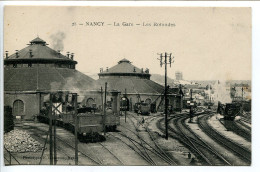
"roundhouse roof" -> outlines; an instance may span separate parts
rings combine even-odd
[[[22,61],[65,61],[72,63],[77,63],[77,62],[66,56],[61,54],[61,53],[48,47],[45,41],[38,37],[29,42],[31,43],[26,47],[9,56],[5,59],[5,62]]]
[[[8,67],[10,66],[4,68],[4,90],[12,92],[23,92],[46,91],[46,92],[53,91],[73,91],[77,92],[84,91],[89,91],[94,89],[95,84],[95,80],[84,74],[78,71],[73,68],[59,67],[49,65],[34,65],[30,67]],[[38,37],[33,40],[29,42],[31,43],[27,47],[10,56],[5,59],[5,64],[12,63],[25,63],[33,61],[41,64],[41,62],[54,63],[60,62],[64,63],[65,62],[69,64],[76,64],[77,62],[71,59],[48,47],[45,41]]]
[[[127,74],[125,73],[134,74],[147,74],[149,75],[150,74],[146,73],[141,69],[133,65],[132,64],[130,61],[124,58],[125,59],[120,60],[117,65],[114,66],[110,68],[107,69],[109,70],[104,70],[103,72],[99,73],[99,75],[106,74],[114,73],[118,73],[118,74],[122,73]]]
[[[19,91],[23,92],[30,91],[58,91],[74,91],[76,92],[92,90],[95,85],[95,80],[84,74],[74,69],[63,68],[43,67],[34,67],[30,68],[4,68],[4,90],[12,92]]]

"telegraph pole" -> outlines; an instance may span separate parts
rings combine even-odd
[[[78,165],[78,119],[77,104],[77,93],[75,93],[72,95],[74,98],[74,105],[75,119],[74,118],[75,122],[75,134],[74,132],[75,136],[75,165]]]
[[[189,122],[191,122],[192,114],[192,88],[190,91],[190,118]]]
[[[126,87],[125,89],[125,100],[127,104],[126,93]],[[125,108],[125,124],[126,122],[126,109],[127,105]]]
[[[104,107],[103,111],[104,115],[103,113],[104,119],[104,137],[106,134],[106,128],[105,124],[106,120],[106,104],[107,100],[106,102],[107,92],[107,82],[105,82],[105,92],[104,103]]]
[[[56,136],[57,138],[56,133],[56,114],[54,110],[54,119],[53,123],[54,127],[54,140],[53,144],[54,148],[54,165],[57,165],[57,152],[56,145],[57,147],[56,140]]]
[[[242,86],[242,103],[243,101],[243,95],[244,91],[243,84]]]
[[[49,113],[49,130],[50,134],[49,132],[50,137],[49,148],[50,152],[49,153],[50,165],[53,165],[53,136],[52,131],[53,133],[52,128],[52,105],[53,107],[52,102],[52,95],[50,92],[50,98]]]
[[[167,81],[167,66],[169,63],[171,68],[171,63],[175,62],[174,61],[173,58],[175,57],[172,57],[172,53],[169,54],[165,52],[163,56],[163,53],[157,54],[161,56],[160,57],[158,60],[160,60],[160,66],[165,65],[165,89],[164,93],[165,101],[165,137],[167,141],[168,139],[168,110],[167,93],[167,88],[168,90]],[[164,61],[163,59],[164,57]]]
[[[103,102],[103,89],[101,85],[101,106],[102,112],[104,107]]]

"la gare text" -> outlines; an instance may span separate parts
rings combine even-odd
[[[177,25],[173,22],[142,22],[138,23],[128,22],[113,22],[109,23],[103,22],[90,22],[80,23],[74,22],[73,21],[72,26],[79,26],[96,27],[113,26],[118,27],[122,26],[123,27],[132,27],[136,26],[151,27],[174,27]]]

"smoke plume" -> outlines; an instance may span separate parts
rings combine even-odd
[[[225,82],[216,82],[214,86],[213,87],[214,91],[215,89],[215,103],[217,103],[219,101],[224,104],[227,103],[231,103],[232,101],[230,94],[230,89],[227,88],[229,87],[227,87]]]
[[[56,33],[51,35],[50,37],[52,41],[51,43],[52,47],[54,50],[58,50],[63,51],[64,47],[63,41],[66,37],[66,34],[63,32],[59,31]]]

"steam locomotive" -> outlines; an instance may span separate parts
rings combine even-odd
[[[78,127],[78,137],[80,140],[89,141],[89,140],[95,142],[103,138],[98,134],[105,130],[108,131],[115,131],[118,125],[120,125],[120,119],[119,114],[117,111],[117,107],[116,98],[111,107],[106,108],[104,116],[104,111],[99,111],[95,106],[91,107],[79,107],[78,102],[74,102],[78,100],[73,97],[71,101],[65,100],[65,101],[61,98],[54,98],[51,106],[50,102],[45,102],[43,107],[40,113],[37,117],[39,121],[44,123],[49,124],[50,111],[55,115],[51,117],[54,119],[56,125],[64,128],[74,133],[75,129],[75,114],[77,114]],[[53,103],[60,104],[56,107],[60,107],[60,109],[53,107]],[[77,113],[76,112],[77,109]]]
[[[150,113],[150,105],[144,102],[138,102],[140,103],[135,103],[134,108],[134,112],[142,115],[149,115]]]
[[[223,104],[219,102],[218,103],[217,113],[218,113],[224,116],[224,119],[229,120],[234,120],[236,116],[240,115],[242,111],[242,105],[239,103],[235,102]]]

